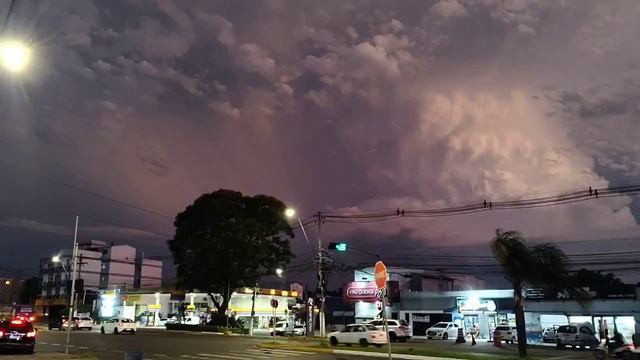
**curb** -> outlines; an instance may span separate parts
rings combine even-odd
[[[371,352],[363,351],[341,350],[333,350],[334,354],[348,355],[359,356],[365,356],[381,358],[387,358],[389,353]],[[404,354],[391,354],[394,359],[420,360],[460,360],[457,358],[438,357],[418,355]]]
[[[334,353],[335,350],[327,348],[310,347],[304,346],[294,346],[278,344],[263,344],[265,343],[256,345],[258,348],[276,350],[285,350],[300,351],[320,353]]]
[[[285,350],[300,351],[320,353],[330,353],[338,355],[367,356],[365,357],[388,358],[388,353],[351,350],[346,350],[301,346],[289,346],[281,344],[258,344],[257,347],[259,348],[277,350]],[[395,359],[418,360],[460,360],[459,358],[439,357],[421,355],[403,354],[392,353],[392,357]]]

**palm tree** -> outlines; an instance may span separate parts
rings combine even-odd
[[[506,278],[512,285],[514,292],[514,310],[516,317],[517,338],[520,357],[525,357],[527,353],[526,335],[524,311],[524,296],[525,286],[530,285],[545,286],[556,289],[568,290],[574,292],[570,285],[570,277],[567,267],[568,260],[565,254],[554,244],[549,243],[531,246],[527,245],[521,234],[516,231],[503,231],[497,228],[496,236],[491,245],[495,257],[502,267]]]

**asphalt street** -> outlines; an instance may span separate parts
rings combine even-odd
[[[222,359],[247,360],[281,359],[324,360],[357,360],[372,359],[372,357],[337,354],[317,353],[313,351],[271,350],[259,349],[257,345],[270,339],[262,337],[256,338],[241,336],[224,336],[217,334],[193,332],[168,331],[160,329],[140,329],[135,335],[125,334],[100,334],[98,330],[88,331],[75,331],[71,333],[72,354],[86,353],[95,355],[100,360],[125,360],[125,352],[143,352],[145,360],[198,359],[203,360]],[[402,344],[393,344],[394,351],[407,347],[416,349],[425,348],[442,350],[448,352],[447,356],[456,357],[455,352],[483,354],[490,359],[493,354],[517,358],[517,345],[505,345],[501,348],[495,348],[492,344],[480,343],[474,347],[469,344],[456,345],[454,342],[417,340]],[[64,352],[66,337],[66,331],[43,331],[38,334],[36,351],[42,356],[47,353]],[[552,347],[538,347],[530,349],[530,353],[538,358],[567,360],[593,358],[591,351],[556,350]],[[358,347],[349,348],[340,345],[336,350],[359,350]],[[32,356],[25,356],[20,359],[28,360]],[[295,342],[305,341],[292,339]]]
[[[72,332],[71,342],[72,346],[71,353],[93,353],[101,360],[123,360],[125,352],[139,351],[143,352],[145,360],[192,359],[210,360],[219,359],[246,359],[250,360],[279,359],[326,360],[345,359],[352,360],[365,359],[361,357],[329,354],[319,354],[311,352],[258,349],[256,345],[266,340],[263,339],[235,336],[224,336],[213,334],[193,332],[170,332],[162,330],[148,330],[140,329],[136,335],[124,334],[117,335],[109,334],[100,334],[97,330]],[[64,351],[66,340],[66,333],[57,331],[44,331],[38,334],[36,351],[40,353]]]

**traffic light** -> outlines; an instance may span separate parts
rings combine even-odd
[[[347,251],[347,244],[345,243],[330,242],[328,248],[329,250],[333,250],[343,252]]]

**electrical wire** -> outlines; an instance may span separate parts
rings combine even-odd
[[[11,0],[9,7],[4,20],[2,24],[2,27],[0,27],[0,35],[2,35],[5,31],[10,19],[11,15],[16,3],[16,0]]]

